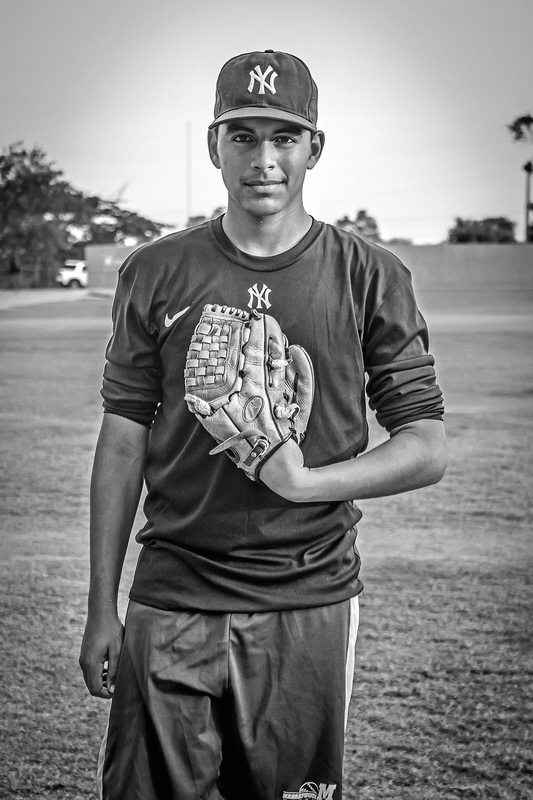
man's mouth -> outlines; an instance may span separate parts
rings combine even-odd
[[[245,181],[245,185],[249,186],[258,187],[264,187],[281,185],[282,181],[277,181],[273,180],[263,181],[256,180],[254,181]]]

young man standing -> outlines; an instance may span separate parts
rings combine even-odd
[[[141,248],[120,269],[102,391],[105,412],[93,467],[89,612],[80,660],[89,691],[113,702],[99,765],[103,800],[341,800],[344,729],[351,690],[360,590],[356,527],[361,515],[353,501],[407,491],[440,481],[446,464],[442,396],[436,382],[425,323],[415,304],[408,270],[389,252],[308,216],[301,197],[305,174],[320,160],[325,136],[317,127],[317,89],[305,64],[293,55],[269,50],[236,56],[225,64],[218,78],[214,119],[208,134],[209,154],[228,188],[228,211],[223,217]],[[255,484],[223,454],[208,456],[214,442],[185,404],[184,369],[189,342],[205,303],[272,314],[291,343],[305,347],[314,366],[317,390],[303,446],[289,440],[265,463]],[[131,590],[125,632],[117,614],[118,583],[143,480],[147,484],[146,524],[136,539],[143,545]],[[368,453],[364,382],[371,407],[391,438]]]

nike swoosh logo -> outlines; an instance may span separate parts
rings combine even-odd
[[[164,323],[167,328],[171,326],[174,322],[189,310],[190,306],[189,306],[175,314],[173,317],[169,317],[167,313],[165,317]]]

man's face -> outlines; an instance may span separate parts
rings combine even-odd
[[[287,122],[257,118],[222,123],[217,129],[209,132],[209,146],[211,158],[215,166],[221,170],[223,179],[229,194],[230,202],[251,214],[262,217],[290,211],[302,206],[302,189],[306,171],[313,168],[320,156],[323,144],[323,135],[320,131],[314,135],[309,131]]]

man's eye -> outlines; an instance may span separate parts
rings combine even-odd
[[[284,136],[280,136],[276,137],[276,142],[283,144],[294,143],[295,139],[293,137],[286,135],[282,135]]]
[[[243,134],[237,134],[233,137],[233,141],[240,142],[250,142],[252,137],[248,134],[241,133]]]

